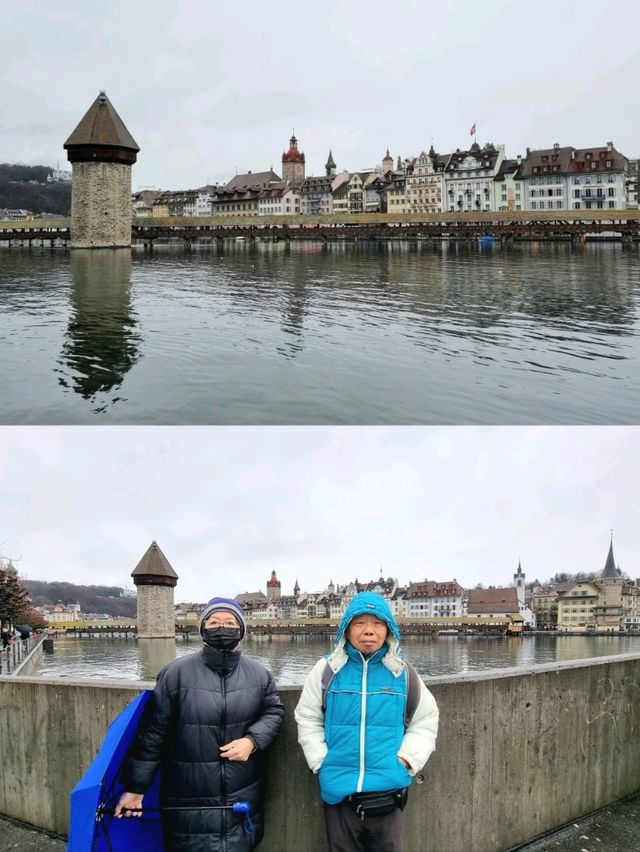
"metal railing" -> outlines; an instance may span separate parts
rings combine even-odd
[[[42,633],[37,635],[32,635],[26,639],[22,640],[15,639],[10,645],[0,650],[0,674],[6,675],[15,673],[16,669],[20,666],[44,639],[46,634]]]

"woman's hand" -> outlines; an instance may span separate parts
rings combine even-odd
[[[244,737],[232,741],[225,745],[220,747],[220,756],[229,760],[238,761],[247,761],[249,757],[256,747],[254,741],[248,737]]]
[[[123,816],[127,817],[131,816],[142,817],[142,808],[143,794],[124,792],[121,797],[114,811],[114,816],[120,818]]]

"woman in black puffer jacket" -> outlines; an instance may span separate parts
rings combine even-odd
[[[123,773],[124,793],[115,811],[116,816],[135,816],[159,763],[162,767],[162,790],[163,822],[168,852],[250,852],[260,841],[263,834],[263,818],[264,752],[279,733],[284,711],[271,674],[260,664],[235,649],[246,632],[242,610],[235,601],[215,597],[210,601],[201,618],[200,631],[205,644],[201,651],[175,660],[159,673],[155,689]],[[240,800],[249,801],[256,832],[248,835],[243,828],[243,815],[227,810],[201,810],[203,806],[229,805]],[[177,806],[188,810],[170,810]]]

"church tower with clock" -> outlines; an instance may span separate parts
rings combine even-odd
[[[299,184],[303,182],[305,178],[305,154],[299,151],[296,136],[292,135],[290,142],[289,150],[282,155],[282,176],[283,180],[293,185]]]

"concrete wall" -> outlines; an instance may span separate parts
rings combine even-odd
[[[437,751],[412,789],[407,810],[406,852],[487,852],[505,850],[640,789],[640,653],[606,658],[429,680],[441,710],[441,726]],[[0,753],[4,770],[0,774],[0,812],[61,833],[66,832],[69,791],[95,754],[109,721],[144,685],[0,677]],[[293,712],[300,689],[281,690],[287,711],[283,733],[269,755],[269,794],[264,852],[320,852],[326,848],[316,780],[307,769],[297,744]]]

